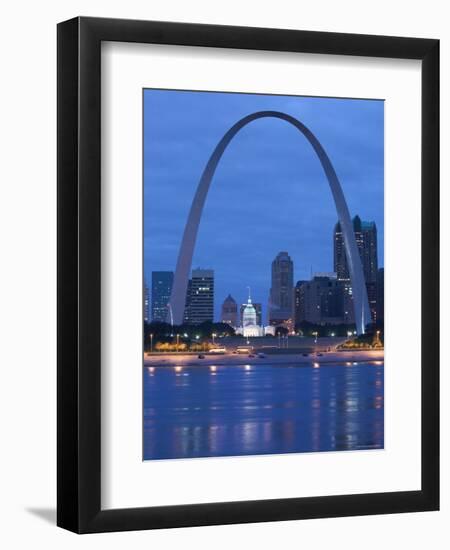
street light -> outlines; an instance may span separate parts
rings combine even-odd
[[[181,335],[177,334],[176,336],[177,340],[177,344],[176,347],[177,353],[179,350],[179,336]]]
[[[213,333],[212,334],[213,345],[215,345],[215,339],[216,335],[217,334]]]
[[[150,351],[152,354],[153,348],[153,333],[151,333],[150,336],[151,347]]]

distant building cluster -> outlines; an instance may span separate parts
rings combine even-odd
[[[333,273],[317,273],[308,281],[297,281],[294,291],[294,316],[296,324],[305,321],[316,324],[354,324],[354,315],[352,289],[345,250],[343,235],[339,221],[335,226],[333,235],[334,269]],[[372,321],[375,323],[384,321],[384,268],[378,269],[377,238],[377,230],[375,222],[362,221],[359,216],[355,216],[352,221],[355,238],[361,261],[365,280]]]
[[[274,334],[277,327],[284,327],[291,333],[299,323],[306,322],[317,324],[353,324],[354,320],[352,289],[341,227],[339,221],[335,226],[333,234],[333,272],[314,274],[310,280],[298,280],[294,286],[294,264],[287,251],[280,251],[271,263],[271,284],[267,309],[268,325],[264,327],[262,303],[252,303],[250,289],[247,302],[239,306],[235,299],[229,294],[222,303],[220,321],[228,324],[245,337]],[[373,322],[384,322],[384,268],[378,268],[377,243],[377,230],[375,222],[362,221],[359,216],[355,216],[352,221],[356,241],[362,264]],[[196,325],[206,321],[214,321],[214,269],[192,269],[187,289],[184,316],[184,323]],[[144,321],[153,321],[170,322],[171,316],[169,303],[175,273],[171,271],[152,271],[151,291],[144,283]]]
[[[184,322],[188,324],[199,324],[205,321],[212,321],[214,316],[214,271],[210,269],[193,269],[191,277],[188,282],[184,315]],[[151,304],[151,317],[149,320],[155,322],[171,322],[171,313],[169,303],[171,295],[174,277],[174,271],[153,271],[152,275],[151,296],[150,300]],[[144,286],[144,321],[148,315],[149,306],[146,298],[150,293],[145,283]]]

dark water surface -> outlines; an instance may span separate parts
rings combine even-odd
[[[144,459],[162,459],[348,450],[384,448],[384,365],[379,363],[339,364],[323,364],[319,367],[264,363],[264,365],[172,367],[144,367],[144,424],[143,445]]]

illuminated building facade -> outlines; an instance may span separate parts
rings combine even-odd
[[[242,316],[242,322],[241,327],[238,328],[236,332],[243,335],[245,337],[259,337],[264,336],[264,328],[258,323],[257,318],[257,313],[251,298],[249,290],[249,294],[247,303],[243,305]]]
[[[253,306],[256,312],[256,324],[261,326],[263,325],[262,312],[262,304],[257,302],[258,303],[252,303]],[[247,304],[242,304],[240,307],[240,323],[242,324],[243,320],[243,316],[244,310]]]
[[[143,303],[143,314],[144,322],[148,323],[151,321],[150,316],[150,294],[149,289],[145,281],[144,280],[143,295],[144,298]]]
[[[359,216],[355,216],[352,221],[355,240],[361,261],[369,306],[371,314],[372,321],[376,322],[378,313],[377,302],[377,282],[378,266],[377,243],[377,228],[375,222],[371,221],[362,221]],[[344,243],[344,238],[339,221],[335,226],[334,233],[334,269],[337,275],[338,280],[346,281],[350,281],[350,277]]]
[[[186,294],[185,306],[183,318],[183,323],[189,324],[190,322],[191,301],[192,287],[192,280],[190,279],[189,278],[188,282]]]
[[[214,271],[211,269],[193,269],[189,289],[189,284],[185,304],[185,319],[187,323],[196,325],[208,321],[213,321],[214,315]]]
[[[152,278],[151,301],[151,315],[152,321],[165,322],[168,316],[168,306],[172,290],[174,275],[173,271],[152,271]]]

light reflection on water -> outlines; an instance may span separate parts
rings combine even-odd
[[[378,362],[369,364],[322,364],[319,368],[290,365],[258,365],[248,369],[246,365],[215,368],[204,366],[175,368],[155,367],[144,369],[144,459],[190,458],[195,457],[290,453],[295,452],[330,451],[384,448],[384,401],[383,364]]]

